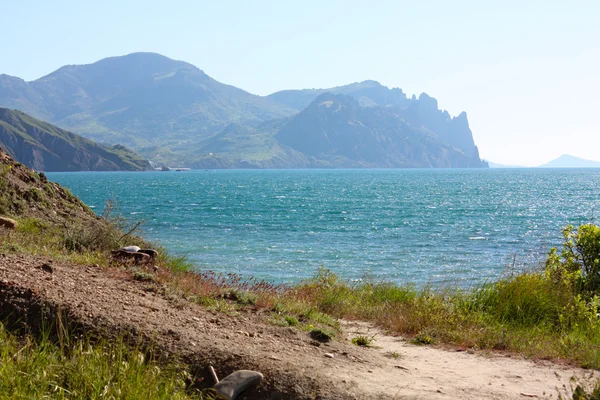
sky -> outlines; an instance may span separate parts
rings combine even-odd
[[[500,2],[456,0],[452,1],[354,0],[287,1],[113,0],[94,1],[86,0],[0,0],[0,72],[30,81],[45,75],[66,64],[87,64],[106,57],[141,51],[154,52],[193,64],[217,80],[262,96],[282,89],[325,88],[371,79],[390,87],[400,87],[409,95],[425,92],[437,99],[440,107],[455,115],[465,110],[482,157],[498,163],[531,166],[542,164],[565,153],[600,162],[600,1],[506,0]]]

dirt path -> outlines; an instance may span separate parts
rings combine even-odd
[[[302,331],[269,325],[259,309],[234,316],[213,312],[179,298],[149,289],[147,283],[131,281],[130,274],[95,267],[53,262],[51,272],[40,267],[49,260],[28,256],[0,255],[0,317],[31,328],[39,325],[41,314],[56,315],[60,309],[79,330],[112,334],[125,332],[151,342],[164,357],[177,357],[196,367],[200,377],[208,379],[202,368],[211,363],[222,377],[237,369],[255,369],[265,374],[265,380],[258,388],[246,394],[245,399],[507,399],[556,396],[555,388],[568,383],[571,376],[589,375],[589,371],[499,356],[488,356],[410,345],[363,323],[344,322],[346,340],[323,344],[315,343]],[[359,348],[348,341],[361,332],[371,335],[376,334],[378,348]],[[389,357],[393,352],[398,352],[399,358]]]
[[[572,376],[589,378],[590,374],[598,376],[595,372],[561,366],[547,362],[533,362],[514,356],[490,353],[485,355],[458,350],[447,350],[410,344],[404,339],[390,336],[369,324],[362,322],[346,322],[342,325],[350,337],[364,335],[375,338],[373,351],[388,359],[376,372],[380,378],[375,381],[364,383],[379,386],[385,385],[387,393],[396,393],[398,398],[461,399],[495,399],[542,398],[557,397],[557,388],[568,385]]]

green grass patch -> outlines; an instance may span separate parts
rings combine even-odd
[[[351,339],[351,343],[358,346],[363,347],[373,347],[375,340],[375,335],[370,336],[366,335],[359,335]]]
[[[321,342],[328,342],[335,338],[336,335],[334,331],[329,329],[321,328],[312,328],[309,332],[311,338]]]
[[[183,365],[173,364],[165,365],[148,355],[128,346],[121,340],[93,344],[86,341],[77,341],[61,346],[52,342],[44,337],[37,341],[30,337],[17,337],[10,333],[0,324],[0,392],[2,398],[21,398],[25,399],[44,398],[97,399],[101,398],[130,399],[209,399],[204,393],[187,389],[186,380],[189,376],[187,369]]]

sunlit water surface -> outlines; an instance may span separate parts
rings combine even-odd
[[[243,170],[128,173],[48,173],[49,178],[66,186],[100,214],[108,199],[116,200],[121,213],[132,220],[144,219],[143,231],[147,238],[158,241],[172,253],[186,255],[198,268],[247,274],[277,282],[294,282],[310,276],[322,265],[349,279],[357,279],[368,273],[378,279],[425,284],[453,284],[468,285],[497,277],[508,267],[538,266],[552,245],[560,245],[562,226],[592,221],[600,203],[600,170],[559,170],[523,169],[519,170]]]

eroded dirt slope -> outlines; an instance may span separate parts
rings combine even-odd
[[[212,312],[146,283],[131,280],[131,274],[120,270],[57,262],[51,263],[52,272],[41,266],[50,260],[38,257],[0,254],[0,318],[10,321],[14,328],[34,329],[40,325],[40,315],[55,316],[61,311],[74,329],[116,336],[127,331],[131,337],[153,342],[154,348],[166,357],[177,357],[194,366],[199,378],[209,379],[203,373],[205,365],[213,365],[221,378],[236,369],[254,369],[263,373],[266,379],[260,386],[245,395],[245,399],[507,399],[533,396],[541,398],[555,392],[553,388],[568,384],[570,376],[584,376],[587,371],[548,364],[536,364],[530,361],[502,356],[481,355],[410,345],[361,323],[344,323],[347,334],[345,339],[327,344],[317,344],[303,331],[269,325],[261,310],[251,310],[235,316]],[[379,348],[360,348],[349,343],[349,337],[359,333],[375,334]],[[395,352],[400,357],[394,358],[389,355]]]

